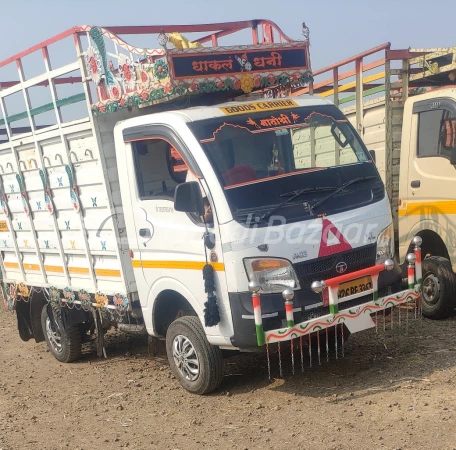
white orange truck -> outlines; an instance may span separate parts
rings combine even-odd
[[[374,326],[372,315],[420,299],[419,258],[408,288],[401,291],[401,269],[392,261],[394,246],[391,210],[380,175],[364,144],[340,109],[320,98],[270,98],[276,94],[304,87],[312,79],[307,28],[302,42],[287,38],[273,22],[261,20],[211,25],[147,27],[77,27],[0,63],[0,68],[11,65],[17,70],[17,79],[1,82],[0,204],[2,213],[0,247],[5,297],[10,308],[16,311],[21,339],[45,340],[57,360],[70,363],[81,355],[81,344],[95,335],[102,354],[104,332],[112,327],[165,339],[172,372],[188,391],[200,394],[211,392],[223,379],[223,350],[267,350],[271,344],[297,340],[311,344],[312,338],[335,336],[335,340]],[[159,49],[137,48],[123,41],[121,34],[158,34]],[[244,29],[252,29],[252,45],[220,47],[218,39]],[[51,58],[54,45],[69,43],[74,59],[59,68]],[[27,78],[27,57],[37,52],[42,54],[44,71],[35,77]],[[327,151],[323,163],[315,165],[315,154],[306,155],[318,136]],[[260,91],[266,97],[253,102],[234,101],[234,97]],[[178,33],[209,32],[193,43]],[[21,111],[14,101],[24,103]]]
[[[427,318],[441,319],[453,314],[456,304],[456,172],[456,47],[447,48],[392,50],[388,43],[314,72],[315,80],[310,87],[295,89],[293,94],[297,96],[312,92],[320,97],[329,99],[339,106],[357,130],[364,143],[376,160],[376,164],[386,188],[392,207],[398,261],[405,266],[406,256],[413,246],[413,238],[418,235],[423,239],[423,313]],[[317,155],[316,164],[320,161]]]

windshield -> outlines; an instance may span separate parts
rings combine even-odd
[[[331,105],[311,107],[303,107],[252,113],[244,112],[240,114],[195,122],[189,125],[200,142],[214,169],[225,192],[234,215],[244,214],[255,211],[259,214],[263,211],[262,217],[266,217],[263,210],[273,205],[281,204],[290,190],[313,188],[306,196],[297,199],[301,205],[305,201],[310,201],[328,193],[327,189],[340,187],[344,183],[356,177],[373,175],[376,181],[380,181],[375,168],[361,140],[348,121],[338,109]],[[366,186],[355,186],[356,190],[362,189],[366,190]],[[289,212],[290,203],[285,209]],[[371,167],[363,169],[364,165]],[[319,194],[318,186],[322,188]],[[369,189],[371,183],[367,183]]]

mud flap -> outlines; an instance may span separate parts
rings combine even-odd
[[[16,309],[17,324],[20,338],[24,341],[28,341],[34,337],[31,318],[30,309],[30,304],[25,302],[20,301],[16,303]]]
[[[41,315],[43,307],[48,303],[45,299],[36,298],[35,301],[31,301],[30,304],[31,321],[34,340],[38,343],[45,341],[44,331],[41,324]]]
[[[19,335],[23,341],[28,341],[33,338],[34,338],[37,343],[45,341],[41,323],[41,311],[46,302],[45,298],[35,298],[28,302],[21,301],[16,302],[16,313]]]

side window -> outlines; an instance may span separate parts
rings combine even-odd
[[[185,182],[187,174],[188,168],[179,153],[177,149],[162,139],[158,138],[132,142],[132,146],[138,192],[141,199],[157,197],[169,198],[172,202],[176,185]]]
[[[450,159],[453,148],[456,146],[456,118],[454,112],[444,109],[436,109],[421,112],[419,113],[418,130],[418,144],[417,153],[418,157],[442,157]]]
[[[172,179],[178,183],[184,183],[186,180],[188,171],[188,167],[179,153],[174,147],[169,146],[167,153],[168,169]]]

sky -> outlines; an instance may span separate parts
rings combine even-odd
[[[383,43],[391,42],[393,48],[443,47],[456,45],[455,27],[456,7],[454,0],[436,0],[431,3],[420,0],[384,0],[375,2],[366,0],[316,0],[312,1],[298,0],[264,0],[260,1],[236,0],[215,1],[205,0],[171,0],[167,1],[145,0],[2,0],[0,14],[0,61],[12,55],[75,25],[87,24],[100,26],[205,23],[257,19],[270,19],[276,22],[282,30],[292,38],[301,39],[301,25],[304,20],[311,30],[311,55],[313,69],[317,69]],[[156,41],[140,43],[144,47],[156,47]]]
[[[298,0],[264,0],[260,1],[234,0],[217,1],[203,0],[164,0],[0,0],[0,61],[54,36],[76,25],[94,25],[105,27],[116,25],[149,25],[190,24],[262,19],[271,19],[292,39],[302,39],[302,21],[310,28],[311,60],[313,71],[390,41],[393,49],[447,47],[456,45],[454,26],[456,8],[454,0],[436,0],[433,7],[422,0],[386,0],[374,2],[366,0],[316,0],[312,1]],[[54,69],[76,60],[71,36],[65,47],[56,45],[49,47]],[[27,80],[44,72],[43,60],[40,51],[22,60]],[[49,90],[39,87],[28,89],[33,108],[51,102]],[[8,115],[20,113],[26,109],[22,93],[18,93],[6,98]],[[129,43],[139,47],[158,48],[156,36],[122,36]],[[220,45],[252,44],[249,30],[237,36],[227,37],[220,41]],[[0,81],[17,80],[17,70],[14,63],[0,69]],[[77,85],[59,85],[57,90],[58,98],[64,98],[76,94]],[[37,116],[37,125],[51,124],[50,120],[55,117],[51,111]],[[83,110],[79,104],[65,109],[72,121]],[[27,119],[14,123],[18,127],[28,125]],[[199,36],[186,36],[191,40]]]

